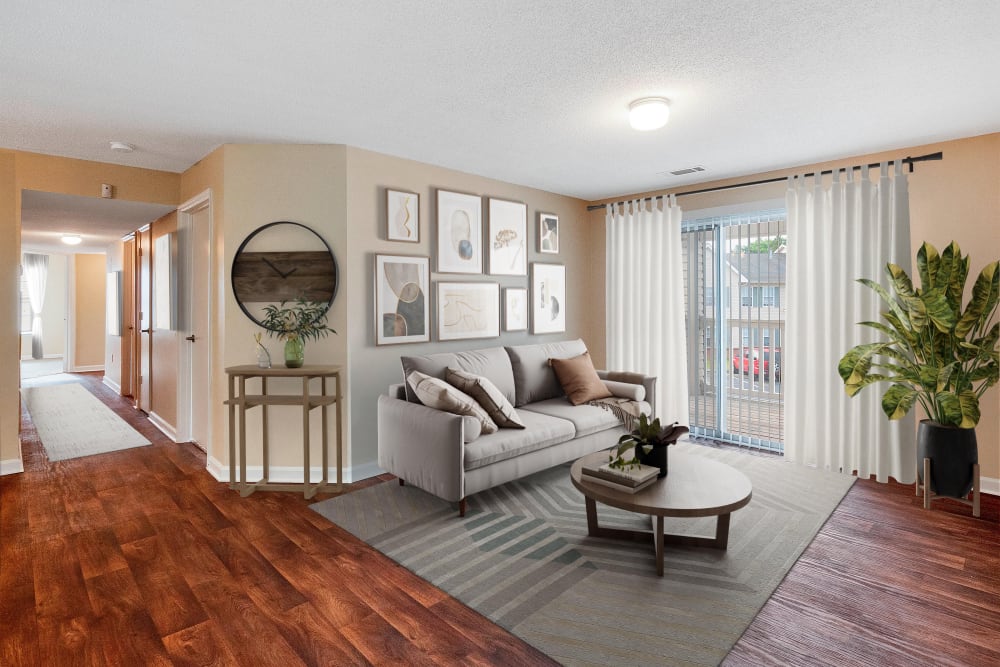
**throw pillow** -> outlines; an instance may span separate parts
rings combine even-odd
[[[567,359],[550,359],[549,362],[554,370],[558,380],[568,398],[573,405],[580,405],[589,401],[613,396],[598,375],[588,351],[578,356]]]
[[[625,398],[635,401],[643,401],[645,397],[645,387],[641,384],[635,384],[608,380],[604,380],[604,384],[614,397]]]
[[[449,367],[446,371],[445,379],[449,383],[474,398],[500,428],[513,428],[522,429],[526,427],[518,416],[514,408],[499,389],[487,378]]]
[[[439,378],[432,377],[414,370],[407,378],[407,382],[411,387],[419,400],[425,406],[459,415],[467,415],[475,418],[481,423],[481,434],[487,434],[498,432],[498,427],[488,414],[473,398]]]

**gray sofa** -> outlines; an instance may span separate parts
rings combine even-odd
[[[388,394],[378,397],[378,466],[406,482],[446,500],[459,503],[459,514],[464,516],[467,496],[614,445],[625,430],[618,419],[608,410],[586,404],[575,406],[566,398],[548,359],[574,357],[587,351],[581,339],[554,343],[491,348],[402,358],[404,383],[391,386]],[[488,378],[515,407],[525,429],[502,428],[497,432],[467,441],[463,417],[421,405],[405,379],[413,370],[443,379],[449,366]],[[602,379],[642,386],[646,413],[655,405],[656,378],[636,374],[597,371]]]

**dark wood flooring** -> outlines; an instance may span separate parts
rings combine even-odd
[[[84,384],[153,442],[153,446],[53,463],[48,461],[28,416],[22,414],[25,473],[0,477],[0,665],[340,665],[363,664],[450,665],[548,665],[548,658],[311,511],[300,495],[259,492],[244,500],[205,472],[205,454],[192,445],[174,445],[103,385],[97,374],[84,374]],[[862,481],[856,484],[727,658],[730,665],[1000,665],[1000,501],[987,496],[982,519],[972,519],[968,508],[944,500],[924,512],[909,487]],[[351,485],[351,490],[386,480],[378,478]]]

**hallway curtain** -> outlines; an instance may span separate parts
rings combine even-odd
[[[42,340],[42,324],[41,315],[44,303],[49,257],[45,255],[30,253],[23,253],[23,267],[30,305],[32,310],[32,359],[42,359],[44,355]]]
[[[884,268],[891,261],[910,272],[911,258],[907,180],[899,163],[891,175],[887,163],[883,163],[874,182],[865,166],[856,182],[853,170],[835,171],[829,189],[822,186],[819,178],[791,177],[787,194],[788,232],[787,288],[788,298],[785,350],[785,458],[799,463],[867,478],[873,474],[884,483],[890,476],[903,483],[915,481],[915,418],[913,413],[900,421],[889,421],[881,409],[881,397],[887,386],[878,385],[851,398],[847,396],[837,369],[840,358],[855,344],[874,342],[877,332],[856,323],[880,320],[881,301],[871,290],[856,282],[859,277],[870,278],[889,288]]]
[[[689,426],[689,412],[687,366],[687,343],[684,324],[684,282],[681,237],[681,211],[672,195],[669,200],[633,201],[607,207],[606,218],[606,313],[607,369],[638,372],[657,377],[655,413],[664,425],[677,421]]]

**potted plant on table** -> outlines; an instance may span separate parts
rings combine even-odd
[[[975,281],[969,303],[963,309],[962,302],[970,262],[954,241],[940,253],[930,243],[923,243],[916,256],[921,287],[915,288],[903,268],[889,262],[885,269],[891,281],[892,294],[875,282],[864,278],[858,281],[875,291],[889,308],[882,314],[884,321],[859,323],[883,333],[885,340],[858,345],[846,353],[837,368],[849,396],[876,382],[891,382],[880,403],[889,419],[900,419],[919,403],[928,417],[920,422],[917,444],[917,460],[931,459],[930,489],[940,495],[962,498],[972,489],[972,466],[979,461],[974,429],[980,418],[979,400],[988,388],[998,383],[1000,323],[994,322],[1000,288],[1000,272],[997,260],[986,266]],[[918,481],[923,481],[922,469],[918,466]]]
[[[286,306],[284,301],[278,305],[270,304],[264,307],[265,313],[261,322],[270,336],[274,336],[285,342],[284,352],[286,368],[300,368],[304,362],[304,346],[306,340],[323,338],[336,331],[327,325],[328,304],[324,302],[313,302],[298,298],[294,304]]]
[[[650,422],[645,414],[641,414],[638,420],[638,425],[628,434],[621,436],[611,457],[610,466],[620,468],[627,468],[633,465],[642,464],[660,468],[659,478],[666,477],[668,470],[667,447],[673,444],[690,429],[685,426],[680,426],[677,422],[662,428],[658,417]],[[633,459],[625,460],[623,455],[629,448],[633,449]]]

